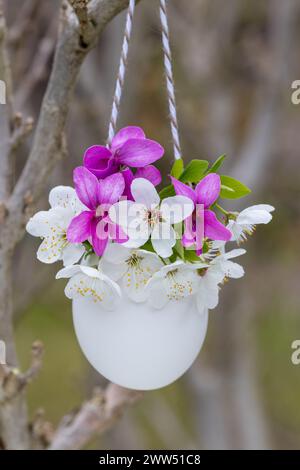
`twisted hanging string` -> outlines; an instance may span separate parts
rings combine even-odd
[[[181,150],[179,137],[177,116],[175,96],[174,83],[172,67],[172,59],[170,46],[169,31],[167,15],[167,9],[165,0],[160,0],[160,16],[162,31],[162,42],[164,57],[164,62],[167,90],[169,110],[169,114],[171,130],[173,142],[174,156],[175,160],[180,159],[182,155]]]
[[[133,19],[135,7],[135,0],[130,0],[127,13],[125,30],[124,35],[121,55],[118,72],[113,102],[110,121],[108,134],[107,145],[110,146],[116,131],[116,127],[119,111],[120,104],[124,83],[129,45],[132,29]]]

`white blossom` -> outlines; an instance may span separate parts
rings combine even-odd
[[[194,264],[190,263],[185,263],[180,260],[178,260],[171,264],[163,266],[158,272],[156,272],[148,282],[147,286],[147,290],[149,294],[149,302],[154,308],[161,309],[170,301],[179,301],[196,293],[198,288],[198,277],[197,270],[203,268],[207,267],[207,264],[201,263]]]
[[[198,311],[202,314],[208,309],[213,309],[218,305],[220,285],[226,278],[241,278],[244,274],[244,270],[242,266],[237,263],[231,261],[231,259],[244,254],[247,251],[243,249],[234,249],[228,252],[225,252],[225,242],[219,241],[214,241],[212,245],[211,251],[215,256],[210,262],[208,269],[204,271],[202,276],[199,276],[198,283],[198,289],[196,297]]]
[[[143,178],[135,178],[131,185],[131,191],[134,201],[123,200],[113,205],[110,209],[109,213],[111,220],[121,226],[128,236],[129,240],[125,245],[131,248],[138,248],[145,244],[150,237],[154,249],[159,256],[166,258],[172,255],[172,249],[176,242],[176,234],[171,225],[182,221],[192,214],[193,210],[193,202],[188,198],[184,196],[176,196],[167,198],[160,202],[160,198],[153,184],[149,181]]]
[[[143,250],[131,249],[120,244],[111,243],[107,248],[99,264],[104,273],[106,274],[115,281],[121,281],[122,289],[130,299],[136,302],[142,302],[146,300],[147,294],[145,287],[148,281],[164,264],[156,254]]]
[[[82,265],[74,265],[63,268],[59,271],[56,276],[57,279],[64,278],[70,278],[65,288],[65,294],[69,299],[88,298],[94,302],[99,303],[107,310],[113,310],[118,304],[121,298],[121,291],[119,286],[111,279],[98,269]]]
[[[49,197],[50,209],[47,211],[41,211],[35,214],[28,222],[26,228],[27,232],[34,236],[43,238],[43,240],[37,252],[37,257],[41,262],[48,263],[53,263],[59,260],[63,260],[63,264],[66,266],[74,264],[81,258],[85,251],[84,245],[69,243],[66,236],[67,229],[73,217],[85,209],[85,208],[79,200],[74,189],[70,187],[62,186],[57,186],[51,190]]]
[[[248,235],[252,234],[257,224],[265,224],[269,223],[272,219],[271,211],[274,211],[274,207],[270,205],[264,204],[260,204],[251,206],[245,209],[238,214],[235,220],[231,219],[226,227],[231,231],[232,235],[231,241],[236,241],[239,243],[246,240]]]

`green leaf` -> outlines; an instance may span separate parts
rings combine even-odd
[[[175,250],[182,259],[184,259],[184,249],[182,244],[181,241],[183,229],[183,225],[182,222],[181,222],[174,225],[174,229],[176,233],[177,237],[176,239],[176,243],[174,247]]]
[[[182,245],[181,240],[177,239],[176,242],[175,246],[174,247],[175,251],[177,252],[181,259],[184,259],[184,250]]]
[[[207,173],[214,173],[218,171],[218,170],[222,165],[227,155],[223,154],[213,163],[211,167]]]
[[[249,194],[251,191],[248,187],[239,181],[231,177],[222,175],[221,178],[221,189],[220,196],[221,198],[234,199],[240,198],[245,196]]]
[[[171,197],[175,195],[175,191],[173,185],[168,185],[160,191],[159,195],[161,199],[168,198],[166,197]]]
[[[204,160],[191,160],[191,161],[187,166],[181,175],[179,179],[183,182],[198,183],[207,169],[208,167],[208,161]]]
[[[182,173],[184,169],[183,159],[179,159],[174,162],[174,163],[171,170],[171,175],[176,178],[178,179]]]
[[[150,238],[140,249],[147,251],[152,252],[154,253],[155,251],[153,247]]]
[[[194,250],[189,250],[185,249],[184,252],[184,257],[186,261],[193,262],[199,262],[201,261]]]

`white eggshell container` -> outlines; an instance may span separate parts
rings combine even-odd
[[[77,299],[73,301],[73,320],[77,337],[82,350],[88,360],[99,373],[114,383],[130,389],[143,390],[157,389],[169,385],[185,373],[197,357],[203,343],[207,331],[208,313],[200,315],[196,309],[195,300],[191,297],[177,302],[171,301],[161,310],[154,309],[146,303],[135,303],[125,298],[117,309],[113,311],[105,311],[100,306],[89,299]]]

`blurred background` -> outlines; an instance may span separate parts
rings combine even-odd
[[[169,0],[169,15],[173,52],[179,120],[184,159],[202,158],[214,161],[221,153],[228,155],[223,170],[252,187],[252,194],[233,206],[237,209],[262,202],[274,205],[276,210],[273,222],[267,226],[260,226],[246,245],[247,254],[241,261],[247,271],[244,279],[230,281],[222,291],[219,307],[211,312],[207,337],[198,359],[188,373],[174,384],[160,391],[149,392],[104,436],[90,443],[90,448],[123,449],[160,449],[298,448],[300,441],[300,367],[291,363],[291,342],[300,338],[299,289],[300,107],[291,103],[292,82],[300,78],[300,0]],[[63,414],[80,404],[97,384],[104,385],[106,381],[95,373],[81,353],[73,331],[70,302],[63,296],[64,281],[53,281],[58,266],[43,265],[36,260],[37,240],[27,236],[19,245],[15,261],[15,319],[18,349],[23,367],[28,364],[30,347],[35,338],[42,340],[45,346],[44,369],[29,390],[31,416],[42,407],[48,419],[56,425]],[[72,184],[72,169],[81,163],[84,150],[91,145],[105,142],[123,32],[125,15],[121,14],[105,30],[96,49],[91,52],[82,68],[72,104],[67,130],[68,157],[55,168],[38,208],[46,208],[49,189],[57,184]],[[163,73],[157,0],[142,0],[137,8],[119,125],[138,125],[144,128],[148,136],[161,142],[167,151],[159,166],[166,178],[173,158]],[[57,34],[60,0],[5,0],[9,27],[9,39],[16,93],[16,108],[36,118],[50,73]],[[28,150],[23,146],[17,159],[16,178],[23,164]]]

